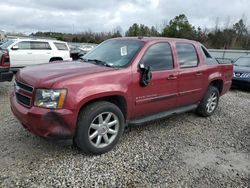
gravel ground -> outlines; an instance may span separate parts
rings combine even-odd
[[[200,187],[250,187],[250,93],[236,90],[231,91],[221,98],[219,106],[215,114],[208,118],[201,118],[192,113],[188,113],[152,122],[142,126],[132,127],[126,131],[117,147],[110,152],[99,156],[86,156],[73,147],[69,141],[53,142],[35,136],[26,131],[14,117],[10,111],[8,95],[12,88],[10,83],[0,83],[0,143],[1,147],[0,160],[0,187],[114,187]]]

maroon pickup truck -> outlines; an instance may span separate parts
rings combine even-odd
[[[198,42],[183,39],[165,38],[137,37],[139,38],[118,38],[105,41],[77,62],[58,62],[46,65],[25,68],[16,73],[15,88],[10,98],[12,111],[26,129],[39,136],[49,138],[72,138],[75,144],[85,153],[100,154],[111,150],[117,143],[121,136],[126,125],[137,124],[196,109],[197,114],[205,117],[213,114],[218,106],[219,98],[229,90],[233,74],[233,66],[218,63],[209,53],[203,45]]]

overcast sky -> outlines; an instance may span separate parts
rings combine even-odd
[[[27,33],[39,31],[72,32],[76,33],[89,30],[94,32],[107,31],[111,31],[115,28],[120,26],[124,32],[134,23],[140,23],[149,26],[155,26],[159,29],[163,28],[163,23],[168,23],[171,19],[180,14],[185,14],[191,24],[197,27],[208,28],[214,27],[218,18],[220,26],[223,26],[234,23],[243,17],[249,27],[250,25],[250,0],[212,0],[208,1],[198,0],[177,0],[173,1],[167,0],[85,0],[2,0],[0,3],[0,29],[8,31],[24,32]]]

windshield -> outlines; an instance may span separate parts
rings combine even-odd
[[[128,66],[131,61],[144,44],[142,41],[130,40],[126,39],[128,40],[109,40],[102,43],[90,52],[81,58],[87,61],[89,61],[94,60],[97,65],[99,61],[99,63],[108,65],[111,67],[124,67]]]
[[[250,67],[250,57],[246,57],[242,58],[239,58],[234,64],[235,66]]]
[[[3,43],[0,47],[0,49],[7,49],[10,45],[14,43],[14,41],[12,40],[8,40],[7,42]]]

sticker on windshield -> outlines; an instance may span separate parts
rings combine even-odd
[[[127,46],[124,46],[120,48],[121,54],[121,56],[126,56],[127,54]]]

